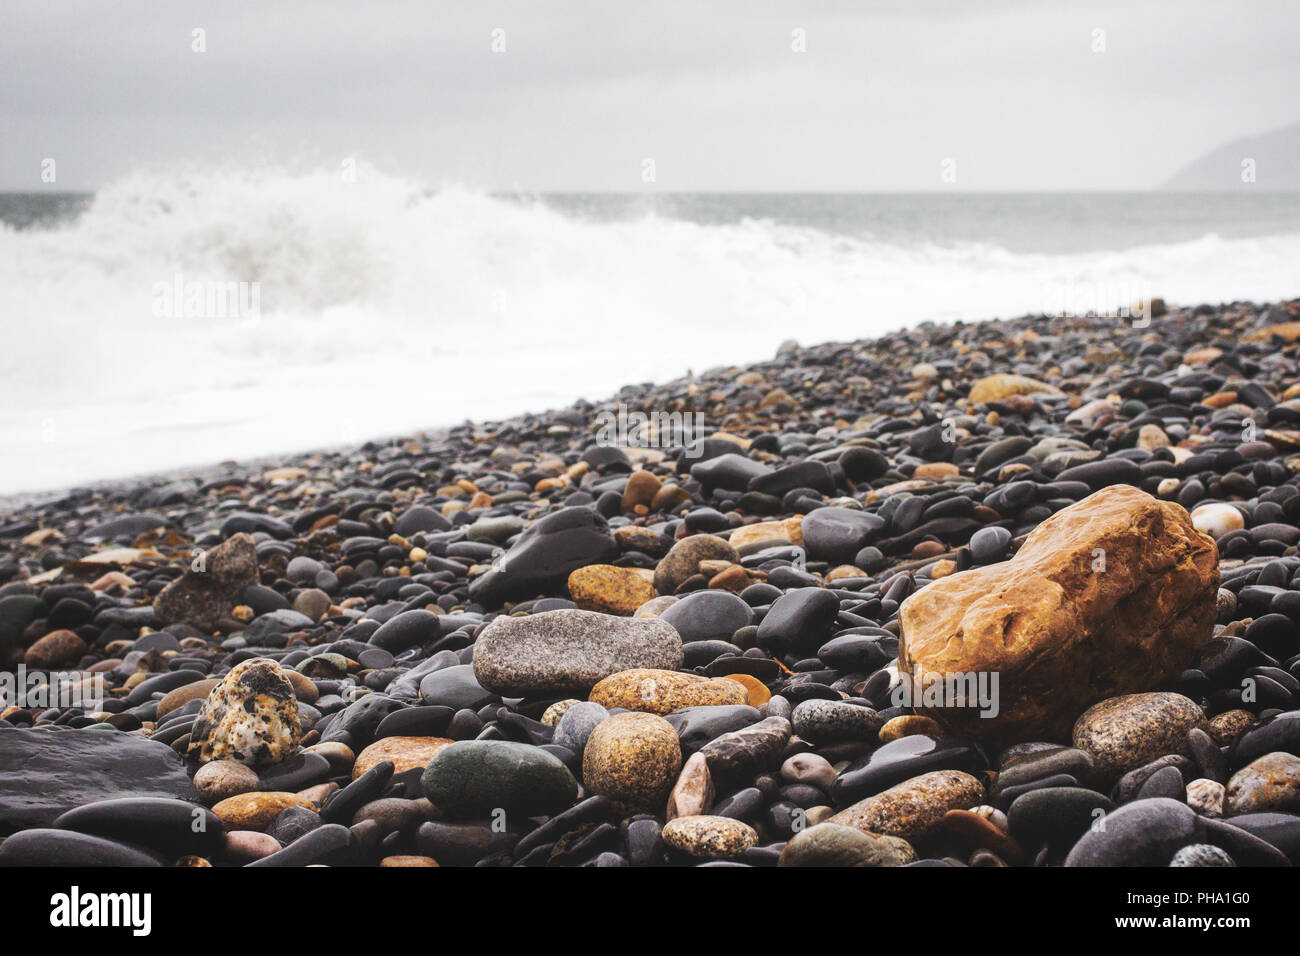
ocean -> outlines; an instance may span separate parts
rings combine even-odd
[[[1175,193],[675,194],[491,194],[454,186],[434,187],[366,168],[347,182],[335,171],[243,170],[135,173],[92,194],[0,194],[0,448],[0,493],[37,491],[156,471],[326,447],[602,398],[624,385],[770,357],[781,341],[857,340],[914,324],[1063,312],[1111,312],[1153,295],[1177,305],[1247,299],[1261,303],[1300,295],[1300,192]]]

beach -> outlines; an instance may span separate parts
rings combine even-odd
[[[1300,853],[1300,524],[1300,299],[1212,304],[1149,298],[1110,313],[922,323],[872,338],[817,343],[796,326],[765,360],[710,367],[542,411],[238,461],[9,500],[0,511],[0,731],[0,865],[243,866],[1286,866]]]

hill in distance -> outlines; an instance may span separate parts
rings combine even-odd
[[[1252,188],[1283,190],[1300,190],[1300,121],[1279,129],[1230,141],[1188,164],[1163,184],[1162,189],[1186,191],[1229,190]],[[1243,179],[1244,162],[1249,159],[1254,161],[1254,183]]]

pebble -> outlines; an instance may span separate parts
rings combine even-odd
[[[678,817],[666,823],[662,831],[662,837],[665,843],[693,857],[705,859],[727,859],[736,857],[758,842],[758,835],[754,829],[743,822],[725,817],[698,815]]]
[[[256,658],[238,664],[207,697],[191,732],[190,754],[202,763],[214,760],[230,759],[255,767],[279,762],[297,751],[301,735],[298,705],[291,682],[275,661]]]
[[[673,672],[682,662],[682,641],[676,630],[660,618],[622,618],[585,610],[562,609],[521,617],[499,617],[484,629],[476,641],[473,668],[475,677],[484,688],[515,696],[587,692],[611,675],[643,668]]]
[[[212,761],[202,766],[195,772],[193,783],[203,801],[210,804],[214,804],[236,795],[257,790],[260,786],[260,780],[256,771],[238,761],[226,759]]]
[[[537,747],[515,742],[494,740],[457,741],[441,748],[421,775],[421,786],[425,797],[441,811],[451,817],[489,816],[494,810],[524,817],[557,812],[569,806],[577,796],[577,783],[568,769],[553,755]]]
[[[618,672],[599,681],[591,690],[589,699],[609,709],[617,707],[661,715],[689,707],[748,704],[748,694],[744,686],[726,678],[705,678],[697,675],[662,669],[637,668]]]
[[[1205,726],[1205,714],[1195,702],[1179,694],[1159,692],[1112,697],[1091,707],[1079,716],[1072,733],[1074,747],[1092,754],[1101,773],[1117,776],[1166,754],[1187,755],[1187,734],[1190,729]]]
[[[1300,813],[1300,757],[1284,752],[1275,752],[1259,757],[1233,775],[1228,783],[1223,805],[1228,816],[1268,812]]]
[[[641,606],[656,596],[651,574],[632,568],[624,568],[606,564],[591,565],[574,570],[568,577],[567,586],[571,598],[579,608],[609,615],[630,616]]]
[[[106,483],[0,507],[0,660],[71,672],[64,687],[104,680],[109,694],[91,704],[0,708],[0,861],[201,865],[647,866],[1180,864],[1275,865],[1300,858],[1300,820],[1289,775],[1300,754],[1300,556],[1300,360],[1294,338],[1271,339],[1299,304],[1172,308],[1158,334],[1085,318],[1045,317],[905,329],[876,341],[784,347],[775,360],[626,388],[613,399],[259,463],[226,463],[186,475]],[[592,439],[595,417],[621,403],[643,410],[700,409],[710,433],[691,447],[608,447]],[[949,673],[997,674],[992,717],[941,700],[900,707],[902,681]],[[630,807],[591,788],[588,752],[599,727],[634,723],[655,731],[612,735],[603,758],[647,777]],[[732,857],[682,851],[683,822],[711,815],[753,831]],[[226,829],[219,846],[180,829],[179,810],[231,802],[262,829]],[[910,842],[841,823],[866,813]],[[284,678],[228,693],[242,669]],[[63,815],[106,834],[50,829]],[[159,799],[157,832],[140,830],[142,815]],[[1254,441],[1241,441],[1246,415],[1258,426]]]
[[[280,812],[289,807],[305,807],[310,809],[312,804],[307,800],[291,792],[255,791],[229,797],[213,805],[212,812],[220,819],[227,829],[242,830],[264,830]]]
[[[822,822],[796,833],[782,849],[778,865],[782,867],[875,867],[904,866],[916,860],[916,852],[907,841],[896,837],[865,832],[857,828],[829,822]]]
[[[866,832],[900,837],[909,840],[926,836],[940,824],[945,813],[952,809],[968,809],[982,803],[984,796],[984,786],[978,779],[962,771],[942,770],[920,775],[867,798],[837,813],[829,822],[855,827]]]
[[[661,811],[682,767],[682,754],[676,731],[666,720],[653,714],[632,712],[613,715],[600,722],[591,733],[582,754],[583,785],[588,792],[607,796],[628,811]]]

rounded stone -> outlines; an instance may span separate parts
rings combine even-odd
[[[595,702],[586,701],[576,703],[565,710],[555,726],[555,732],[551,742],[576,754],[582,754],[594,728],[611,715],[606,708]]]
[[[193,783],[203,801],[211,805],[240,794],[256,791],[259,786],[259,775],[248,766],[233,760],[214,760],[200,767],[193,776]]]
[[[1228,782],[1224,804],[1228,816],[1253,813],[1276,812],[1300,814],[1300,757],[1284,752],[1273,752],[1260,757],[1235,773]]]
[[[577,569],[570,574],[567,583],[570,596],[580,609],[620,616],[630,616],[642,605],[655,597],[655,589],[650,576],[636,568],[625,568],[607,564],[597,564]]]
[[[577,797],[578,786],[569,770],[551,753],[529,744],[496,740],[457,741],[442,748],[434,757],[421,777],[421,785],[425,796],[440,810],[452,817],[490,816],[495,809],[525,816],[552,814],[569,807]]]
[[[778,867],[857,867],[902,866],[915,860],[917,854],[908,842],[897,837],[876,835],[851,827],[829,822],[824,822],[798,832],[787,842],[780,855]]]
[[[740,559],[736,551],[724,538],[706,534],[696,534],[683,539],[675,544],[657,566],[653,582],[656,592],[661,595],[672,595],[680,585],[699,571],[700,561],[721,560],[734,563]]]
[[[42,669],[59,667],[75,663],[87,652],[87,646],[84,640],[71,630],[55,630],[31,644],[24,656],[24,665],[30,669]]]
[[[1170,860],[1169,867],[1235,867],[1236,863],[1228,853],[1218,847],[1207,844],[1191,844],[1178,850]]]
[[[583,784],[589,792],[608,796],[625,809],[661,812],[682,767],[682,755],[678,735],[671,725],[661,717],[652,714],[632,712],[612,716],[600,722],[590,734],[583,752]]]
[[[548,706],[541,718],[541,723],[547,726],[557,726],[564,713],[573,706],[582,702],[575,698],[562,700]]]
[[[884,721],[876,711],[870,708],[840,701],[810,699],[800,703],[793,709],[792,722],[794,732],[803,739],[814,742],[849,740],[875,741]]]
[[[826,758],[814,753],[802,753],[791,756],[784,761],[780,769],[781,778],[790,783],[798,783],[809,784],[825,791],[829,791],[837,776],[835,769]]]
[[[662,837],[667,844],[693,857],[707,859],[728,859],[739,855],[758,842],[758,834],[753,828],[739,820],[717,816],[683,816],[668,822],[663,828]]]
[[[1180,694],[1165,692],[1153,692],[1119,696],[1099,702],[1084,712],[1075,723],[1072,734],[1074,746],[1093,755],[1099,771],[1117,777],[1166,754],[1187,755],[1187,732],[1195,727],[1204,728],[1206,724],[1205,714],[1194,701]]]
[[[902,715],[892,718],[885,722],[881,727],[878,734],[879,741],[883,744],[908,736],[923,735],[938,737],[942,736],[943,731],[939,724],[932,718],[922,715]]]
[[[1191,513],[1191,520],[1194,528],[1198,531],[1208,534],[1217,539],[1232,531],[1244,528],[1245,524],[1241,511],[1229,504],[1223,503],[1207,503],[1194,508]]]
[[[240,794],[225,799],[213,805],[212,810],[222,821],[228,830],[264,830],[280,812],[289,807],[304,807],[310,809],[314,806],[310,801],[294,793],[269,791],[259,791]]]

